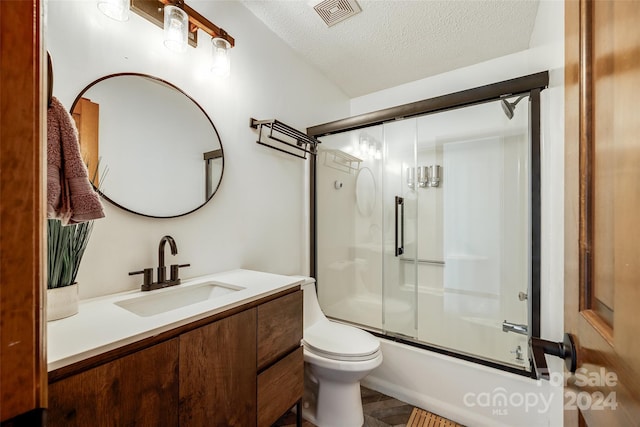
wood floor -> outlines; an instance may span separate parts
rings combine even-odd
[[[409,427],[409,421],[414,411],[414,406],[361,386],[361,391],[364,416],[365,418],[364,427]],[[291,427],[295,426],[296,415],[292,413],[289,413],[279,420],[273,427]],[[424,411],[419,410],[414,415],[414,420],[426,419],[423,415]],[[317,427],[313,424],[305,420],[303,420],[303,427]],[[429,426],[434,425],[439,426],[440,424],[412,424],[415,426]],[[443,426],[460,426],[452,422],[452,424],[441,424]],[[449,420],[441,419],[445,421]]]
[[[452,421],[439,416],[424,410],[418,408],[414,408],[412,412],[409,420],[406,427],[463,427],[463,426]]]

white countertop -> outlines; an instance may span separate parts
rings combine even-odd
[[[297,276],[287,276],[240,269],[184,280],[181,285],[147,292],[136,290],[80,301],[79,313],[70,317],[47,323],[48,372],[140,340],[256,300],[299,285],[303,282],[304,278]],[[245,288],[228,294],[158,314],[144,317],[133,313],[115,304],[121,301],[146,295],[153,295],[212,281]]]

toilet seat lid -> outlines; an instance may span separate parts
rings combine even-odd
[[[379,350],[380,344],[379,340],[369,333],[354,327],[329,321],[319,321],[304,330],[303,345],[310,351],[317,354],[331,359],[342,360],[368,360],[376,357]]]

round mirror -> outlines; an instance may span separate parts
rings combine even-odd
[[[371,169],[364,167],[359,170],[356,180],[356,199],[357,207],[361,215],[367,217],[372,214],[375,205],[376,189],[375,179]]]
[[[124,73],[106,76],[91,83],[77,96],[71,110],[79,132],[81,150],[94,185],[108,201],[130,212],[149,217],[166,218],[181,216],[195,211],[212,198],[220,184],[224,165],[222,145],[216,129],[204,110],[184,92],[172,84],[151,76],[134,73]]]

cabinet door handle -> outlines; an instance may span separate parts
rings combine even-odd
[[[399,196],[395,196],[395,256],[398,257],[404,253],[404,199]]]

